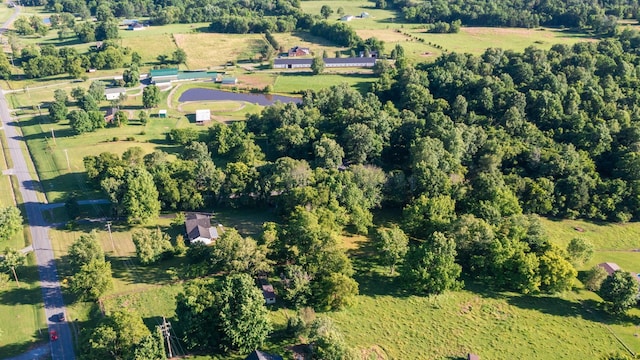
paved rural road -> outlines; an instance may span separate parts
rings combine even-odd
[[[27,167],[27,163],[21,148],[22,137],[18,129],[18,125],[12,121],[4,93],[0,90],[0,116],[7,140],[8,149],[14,165],[14,173],[18,181],[21,194],[25,205],[27,218],[30,228],[40,279],[40,284],[44,301],[46,318],[49,331],[56,331],[58,335],[58,341],[50,341],[51,355],[52,360],[65,359],[75,359],[72,334],[67,322],[58,322],[57,314],[64,313],[65,309],[50,239],[48,237],[48,227],[41,213],[41,205],[37,197],[37,183],[32,179]],[[12,16],[9,20],[2,25],[2,29],[6,29],[16,16]],[[13,14],[17,16],[18,11]]]

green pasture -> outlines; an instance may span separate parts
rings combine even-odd
[[[422,39],[428,44],[435,44],[440,46],[444,49],[453,52],[459,52],[475,54],[482,54],[486,48],[494,47],[521,52],[527,47],[532,46],[543,49],[550,49],[553,44],[563,44],[572,45],[578,42],[589,41],[596,41],[582,34],[572,32],[565,30],[546,28],[527,29],[515,28],[493,28],[463,27],[459,33],[455,34],[435,34],[427,33],[422,29],[411,29],[402,31]]]
[[[362,92],[368,92],[371,83],[378,79],[372,74],[328,74],[314,75],[309,72],[282,72],[276,78],[274,84],[274,92],[279,93],[294,93],[298,91],[309,89],[314,90],[319,90],[344,83],[346,83]]]
[[[8,283],[0,286],[0,329],[2,333],[0,340],[0,352],[3,358],[17,355],[31,348],[35,342],[47,341],[48,335],[42,297],[34,255],[30,254],[28,258],[28,265],[17,269],[17,273],[20,284],[19,288],[12,277]]]
[[[613,250],[622,250],[627,251],[635,249],[640,249],[640,223],[635,222],[623,224],[605,223],[598,223],[581,220],[556,220],[545,218],[540,218],[546,232],[552,241],[564,247],[568,244],[571,239],[579,237],[589,240],[595,246],[598,251]]]
[[[394,10],[378,9],[375,8],[375,2],[358,0],[354,1],[335,0],[325,1],[317,1],[302,1],[301,6],[304,12],[314,15],[320,15],[320,10],[323,5],[328,5],[333,9],[334,13],[329,17],[328,21],[337,21],[340,17],[337,13],[338,8],[342,7],[345,15],[359,16],[361,13],[366,12],[369,14],[369,18],[356,18],[347,23],[355,29],[374,29],[400,27],[402,23],[399,23],[398,15]]]

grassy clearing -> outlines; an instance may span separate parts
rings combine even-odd
[[[509,28],[493,28],[463,27],[459,33],[455,34],[433,34],[427,33],[422,29],[415,29],[409,30],[406,32],[423,39],[428,43],[436,44],[449,51],[477,54],[482,54],[486,48],[495,47],[507,50],[522,51],[529,46],[533,46],[543,49],[550,49],[552,45],[560,43],[570,45],[584,41],[596,41],[579,33],[574,33],[564,30],[545,28],[531,29]]]
[[[171,55],[177,48],[170,33],[154,33],[148,32],[144,31],[126,31],[127,36],[122,38],[122,45],[129,47],[140,54],[143,63],[153,63],[157,61],[158,55],[166,55],[170,57]],[[148,45],[153,44],[153,46]]]
[[[212,118],[217,119],[222,121],[239,120],[245,119],[246,114],[255,114],[260,113],[263,107],[258,105],[240,101],[199,101],[195,102],[188,102],[182,103],[179,107],[183,113],[195,113],[196,110],[201,109],[211,109]]]
[[[366,92],[369,88],[370,83],[374,82],[378,79],[371,74],[324,74],[315,76],[310,73],[304,72],[288,73],[282,72],[276,79],[274,85],[274,91],[277,93],[293,93],[304,89],[320,90],[335,85],[346,83],[362,92]]]
[[[218,66],[223,66],[229,62],[240,60],[251,60],[257,58],[261,48],[266,43],[262,34],[228,34],[206,33],[198,33],[194,34],[173,34],[177,45],[187,53],[187,67],[192,70],[197,69],[208,69]]]
[[[2,334],[0,341],[0,355],[8,357],[22,353],[32,346],[34,342],[45,341],[48,336],[42,298],[34,255],[30,254],[28,258],[28,265],[17,270],[20,283],[20,287],[18,287],[12,277],[7,284],[0,286],[0,327]]]
[[[609,223],[597,223],[580,220],[554,220],[545,218],[541,218],[542,223],[550,239],[564,247],[568,244],[571,239],[579,237],[589,240],[599,251],[612,250],[623,250],[628,251],[634,249],[640,249],[640,223],[615,224]]]
[[[336,0],[330,1],[317,1],[301,1],[301,8],[307,13],[315,15],[320,15],[320,10],[323,5],[328,5],[334,10],[334,14],[328,18],[329,21],[338,21],[339,17],[337,13],[338,8],[342,7],[345,15],[359,16],[361,13],[366,12],[369,14],[369,18],[357,18],[347,23],[355,29],[380,29],[398,27],[402,26],[396,19],[397,15],[395,11],[375,8],[375,3],[370,1],[357,0],[353,1]]]

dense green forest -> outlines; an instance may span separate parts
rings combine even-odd
[[[161,150],[145,156],[135,147],[120,157],[109,153],[84,158],[90,180],[107,192],[118,213],[133,222],[144,220],[141,214],[157,212],[158,203],[139,200],[140,186],[157,189],[161,208],[168,210],[190,210],[216,206],[270,206],[283,216],[283,224],[269,226],[262,241],[275,264],[293,264],[314,280],[346,282],[352,272],[347,260],[335,250],[335,236],[345,227],[351,232],[366,233],[373,227],[372,209],[381,208],[402,211],[400,234],[382,232],[380,239],[402,238],[404,232],[417,242],[408,253],[389,257],[385,262],[398,263],[405,279],[411,279],[414,291],[430,293],[457,287],[460,269],[495,286],[525,292],[554,292],[569,288],[576,273],[562,251],[547,241],[534,214],[572,218],[578,217],[623,222],[640,218],[640,203],[640,113],[637,100],[640,59],[637,54],[640,35],[628,30],[615,39],[569,46],[557,45],[548,51],[531,48],[520,54],[489,48],[483,55],[445,54],[431,64],[410,65],[400,56],[395,67],[379,65],[380,79],[366,96],[345,85],[303,95],[303,104],[277,104],[230,126],[216,124],[203,134],[190,129],[173,130],[167,138],[186,147],[177,161],[169,161]],[[332,308],[324,296],[312,293],[304,301]],[[438,281],[423,270],[442,266]],[[335,264],[319,270],[318,264]]]

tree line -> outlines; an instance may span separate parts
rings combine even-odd
[[[580,0],[572,1],[555,0],[540,2],[530,2],[519,0],[488,1],[484,0],[463,1],[451,0],[440,0],[416,3],[404,0],[389,1],[377,1],[377,7],[391,7],[401,11],[403,19],[409,22],[429,24],[439,22],[451,23],[458,21],[467,26],[502,26],[531,28],[541,26],[549,26],[573,28],[593,31],[599,34],[610,34],[614,31],[617,19],[638,18],[638,1],[609,1],[597,2]]]

